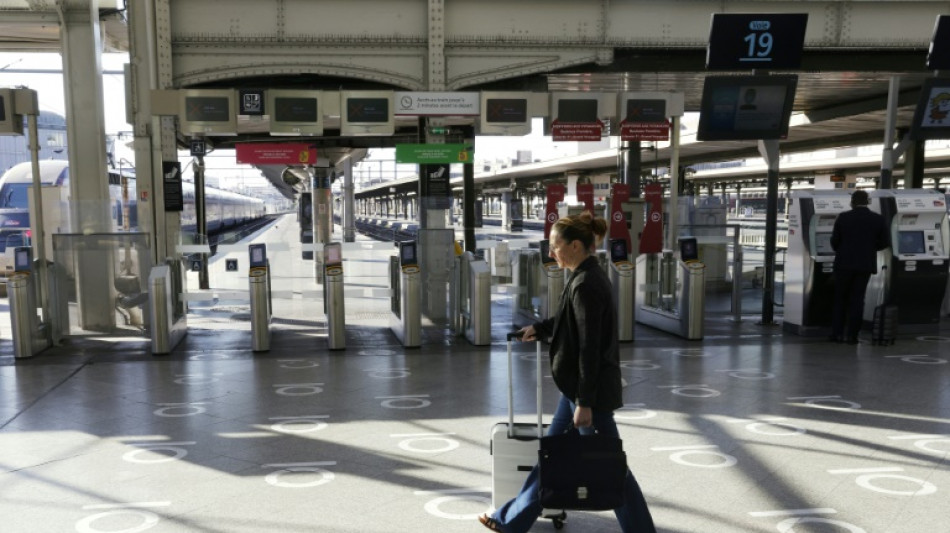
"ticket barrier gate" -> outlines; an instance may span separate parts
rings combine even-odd
[[[182,293],[181,274],[181,261],[170,261],[165,265],[159,265],[152,267],[148,279],[149,301],[149,321],[152,340],[151,345],[153,355],[168,354],[178,345],[187,333],[187,326],[183,303],[179,297]]]
[[[454,299],[457,321],[456,334],[465,336],[470,343],[477,346],[491,345],[491,271],[487,262],[477,257],[470,251],[456,257],[457,275],[456,279],[457,295]]]
[[[390,328],[404,347],[419,347],[421,343],[421,272],[418,262],[417,246],[415,241],[405,241],[397,243],[399,250],[398,256],[392,256],[390,262],[391,314]]]
[[[549,241],[541,240],[537,248],[519,249],[515,255],[513,264],[514,284],[518,291],[512,301],[512,318],[513,326],[520,328],[539,322],[554,315],[558,309],[566,278],[565,272],[549,254]]]
[[[344,287],[341,243],[328,243],[323,250],[324,278],[324,310],[327,319],[328,335],[328,349],[333,350],[340,350],[345,349],[345,320]]]
[[[15,271],[8,279],[8,293],[14,350],[14,357],[18,359],[29,358],[44,350],[50,346],[49,324],[40,322],[37,316],[37,305],[36,286],[34,282],[32,251],[29,247],[18,247],[14,250],[15,266]]]
[[[610,250],[610,263],[608,267],[608,273],[611,284],[614,288],[616,309],[618,340],[622,342],[634,341],[635,308],[634,301],[634,265],[630,262],[625,239],[611,239],[609,244]]]
[[[269,265],[266,256],[266,246],[262,244],[250,244],[249,249],[250,262],[249,279],[250,309],[251,318],[252,350],[256,352],[269,351],[271,336],[270,325],[272,317],[271,287]]]
[[[636,301],[640,303],[635,315],[637,322],[674,334],[689,340],[702,340],[704,332],[704,314],[705,294],[704,273],[705,265],[686,254],[676,257],[671,250],[666,250],[661,254],[643,254],[637,260],[635,269],[636,283]],[[686,248],[684,241],[692,243],[692,251],[696,249],[695,239],[681,239],[681,248]]]

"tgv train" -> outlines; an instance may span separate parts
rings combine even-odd
[[[0,283],[5,283],[7,275],[13,271],[13,248],[30,244],[30,223],[29,212],[31,207],[27,191],[32,185],[32,165],[28,162],[15,165],[0,177]],[[209,235],[262,217],[266,211],[262,200],[206,186],[205,195],[207,228]],[[50,187],[59,191],[59,204],[62,209],[46,209],[44,204],[44,226],[47,234],[70,232],[69,169],[67,160],[45,160],[40,162],[40,180],[44,188]],[[135,194],[135,179],[131,168],[125,171],[109,170],[109,207],[113,232],[138,231],[137,204]],[[183,186],[184,208],[181,214],[182,231],[186,233],[194,233],[197,226],[194,185],[186,182]],[[123,195],[127,200],[127,205],[123,205]]]

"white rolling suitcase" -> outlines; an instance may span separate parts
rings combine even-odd
[[[539,438],[543,436],[545,427],[542,423],[542,356],[540,340],[536,342],[537,382],[537,423],[514,423],[513,402],[512,341],[520,337],[518,333],[507,333],[508,380],[508,421],[495,424],[492,428],[490,450],[492,457],[492,506],[496,509],[516,496],[520,491],[528,475],[538,462]],[[541,517],[552,519],[556,529],[561,529],[567,514],[562,510],[551,510],[545,509]]]

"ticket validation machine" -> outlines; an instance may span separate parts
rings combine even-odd
[[[345,321],[344,288],[342,256],[342,243],[330,243],[325,245],[323,249],[324,279],[324,311],[326,315],[328,332],[328,348],[332,350],[340,350],[345,349]]]
[[[609,275],[610,281],[614,289],[618,332],[619,341],[624,342],[634,341],[635,308],[634,303],[634,265],[630,262],[625,239],[611,239],[609,243],[610,258]]]
[[[40,323],[37,316],[37,306],[36,287],[34,281],[32,250],[28,247],[17,247],[14,251],[14,271],[8,278],[8,294],[14,350],[14,358],[19,359],[28,358],[33,356],[50,346],[45,325]]]
[[[419,266],[417,243],[413,241],[398,242],[398,255],[392,258],[390,270],[391,286],[391,307],[392,315],[390,323],[390,328],[404,347],[419,347],[421,343],[421,270]]]
[[[900,324],[936,324],[940,321],[941,309],[948,280],[948,265],[950,261],[950,232],[948,228],[946,196],[938,191],[926,189],[889,189],[870,192],[871,209],[883,215],[890,231],[891,247],[879,252],[879,271],[871,278],[865,298],[864,320],[871,321],[874,307],[883,301],[898,306]]]
[[[822,336],[830,333],[834,303],[834,279],[833,268],[835,253],[831,245],[831,237],[835,221],[840,213],[850,210],[850,192],[842,190],[795,191],[789,200],[787,254],[785,268],[784,311],[783,330],[803,336]]]
[[[705,295],[705,265],[698,260],[698,246],[696,237],[680,237],[679,242],[679,254],[674,254],[673,250],[665,250],[660,254],[641,254],[634,269],[636,280],[636,309],[635,321],[680,336],[688,340],[700,340],[704,337]]]
[[[252,337],[252,350],[256,352],[269,350],[270,344],[270,324],[272,316],[269,266],[266,256],[266,244],[250,244],[249,249],[249,285]]]
[[[514,267],[514,283],[519,292],[513,300],[512,318],[513,326],[519,328],[527,326],[553,316],[558,309],[566,278],[565,272],[549,254],[549,241],[541,240],[537,249],[532,248],[519,250]]]

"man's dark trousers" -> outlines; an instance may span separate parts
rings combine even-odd
[[[846,270],[836,270],[834,274],[835,287],[834,302],[834,312],[832,326],[832,335],[836,340],[851,341],[856,341],[863,322],[864,301],[866,288],[872,273]],[[845,309],[847,307],[847,329],[845,332]]]

